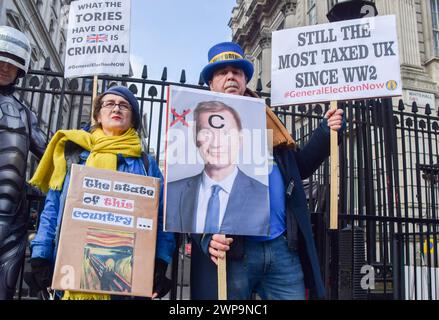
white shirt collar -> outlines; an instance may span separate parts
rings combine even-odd
[[[205,171],[203,171],[202,182],[202,188],[205,190],[210,190],[213,185],[219,185],[222,189],[224,191],[230,194],[231,190],[232,190],[233,184],[238,173],[238,169],[236,166],[232,173],[225,178],[221,181],[216,181],[212,179],[207,175]]]

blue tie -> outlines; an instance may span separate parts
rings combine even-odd
[[[219,185],[214,185],[210,188],[212,189],[212,193],[208,203],[207,212],[204,231],[206,233],[214,234],[219,232],[219,222],[220,204],[219,195],[218,195],[221,188]]]

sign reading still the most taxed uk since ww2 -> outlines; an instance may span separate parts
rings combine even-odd
[[[352,100],[366,98],[398,96],[402,95],[402,88],[395,16],[382,16],[371,18],[367,18],[282,30],[273,33],[272,67],[272,105],[276,106],[285,105],[324,102],[340,100]]]
[[[66,45],[65,78],[80,77],[94,75],[118,75],[129,74],[130,52],[130,30],[131,0],[125,0],[111,1],[105,0],[81,0],[72,2],[70,7],[68,31]]]

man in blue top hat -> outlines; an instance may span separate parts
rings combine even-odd
[[[305,288],[309,288],[313,297],[323,298],[326,294],[321,274],[302,180],[310,176],[330,154],[330,130],[342,131],[343,121],[343,110],[328,111],[319,127],[315,130],[307,145],[301,151],[296,145],[294,141],[271,111],[267,107],[267,128],[273,129],[273,152],[274,164],[269,177],[270,217],[270,235],[263,237],[248,237],[237,236],[224,238],[217,234],[192,235],[191,290],[191,299],[217,299],[216,263],[227,251],[227,288],[228,299],[250,299],[255,292],[263,299],[277,299],[282,300],[305,299]],[[237,95],[257,96],[245,86],[251,79],[254,71],[252,63],[245,59],[242,48],[234,42],[224,42],[215,45],[208,52],[208,63],[202,71],[203,79],[212,91]]]

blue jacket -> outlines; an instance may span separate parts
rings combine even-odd
[[[289,175],[283,179],[293,179],[294,185],[291,196],[285,198],[286,203],[287,235],[290,247],[292,247],[291,227],[292,221],[290,214],[294,215],[299,233],[298,249],[307,288],[313,289],[317,297],[322,298],[326,295],[313,235],[307,200],[302,181],[312,175],[329,155],[330,151],[330,131],[325,118],[320,125],[314,132],[309,141],[303,149],[293,149],[281,146],[274,149],[274,157],[279,167]],[[217,268],[210,259],[208,251],[211,236],[192,235],[191,291],[192,299],[217,299]],[[239,237],[233,237],[236,251],[243,250],[241,241],[237,241]],[[231,258],[235,256],[240,257],[239,253],[232,252],[233,246],[227,255]],[[344,120],[343,127],[339,131],[339,138],[346,125]],[[236,248],[240,242],[241,249]],[[286,187],[289,181],[285,181]]]
[[[37,235],[31,243],[32,258],[42,258],[55,262],[58,232],[59,229],[70,178],[70,173],[67,173],[61,192],[50,189],[46,197],[45,205],[41,215]],[[169,264],[176,246],[174,234],[163,232],[163,177],[157,164],[154,158],[148,154],[149,166],[146,174],[142,158],[124,157],[118,155],[118,171],[144,175],[160,178],[161,182],[158,219],[156,250],[156,258],[162,259]],[[80,155],[80,164],[84,164],[89,155],[89,151],[83,151]]]

